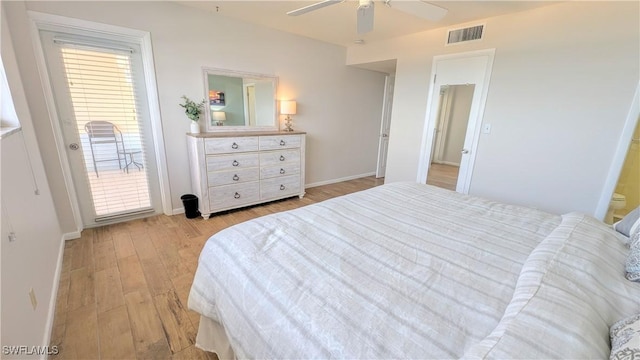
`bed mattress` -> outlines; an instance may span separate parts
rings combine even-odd
[[[242,358],[437,358],[482,357],[495,349],[523,309],[523,299],[535,292],[536,280],[530,276],[547,271],[525,266],[533,255],[551,257],[566,246],[547,239],[576,226],[560,216],[529,208],[499,203],[416,183],[394,183],[285,212],[258,218],[221,231],[210,238],[203,249],[189,299],[189,308],[221,324],[236,355]],[[606,321],[628,311],[634,300],[628,291],[626,309],[611,312]],[[523,285],[520,275],[529,268],[529,282]],[[623,246],[615,255],[624,256]]]

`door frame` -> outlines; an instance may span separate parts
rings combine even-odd
[[[33,42],[36,61],[53,132],[57,150],[61,165],[73,216],[77,227],[76,231],[65,236],[66,240],[80,237],[80,233],[84,228],[77,196],[76,187],[72,179],[70,162],[65,149],[66,145],[64,140],[57,110],[46,64],[46,60],[39,34],[39,30],[66,31],[76,31],[80,30],[94,32],[99,36],[103,36],[116,40],[140,44],[147,97],[154,147],[162,207],[164,214],[172,215],[171,197],[163,132],[162,128],[157,85],[155,75],[155,67],[152,54],[151,36],[149,32],[100,23],[27,10],[30,23],[31,37]]]
[[[417,183],[426,184],[433,147],[434,126],[436,125],[438,109],[436,109],[432,106],[434,96],[439,96],[439,92],[435,89],[437,69],[438,62],[447,60],[479,57],[483,56],[487,56],[488,60],[485,68],[479,101],[479,107],[475,117],[475,126],[473,130],[473,135],[471,149],[467,172],[463,182],[462,193],[468,194],[470,187],[482,125],[495,54],[495,48],[451,54],[441,55],[437,55],[433,57],[430,78],[431,84],[429,88],[427,100],[427,106],[423,131],[422,142],[417,174]],[[470,114],[470,122],[473,114]]]

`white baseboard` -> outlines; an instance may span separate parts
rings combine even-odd
[[[66,238],[67,234],[63,234],[61,239],[57,262],[56,268],[53,281],[51,295],[46,323],[45,332],[42,345],[45,346],[49,346],[53,329],[57,297],[62,268],[65,245]],[[41,359],[46,359],[48,355],[42,355]]]
[[[307,184],[306,183],[305,188],[309,188],[326,185],[332,184],[345,181],[352,180],[365,177],[373,176],[377,173],[375,171],[373,172],[356,175],[345,177],[335,179],[324,181]]]
[[[185,212],[184,208],[177,208],[172,210],[172,214],[170,215],[175,215],[184,214]]]
[[[71,240],[80,238],[81,236],[81,230],[77,230],[79,231],[75,231],[63,234],[62,237],[63,241]]]

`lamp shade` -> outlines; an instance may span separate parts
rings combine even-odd
[[[297,106],[296,101],[292,100],[284,100],[280,102],[280,113],[284,115],[294,115],[296,114]]]
[[[213,111],[212,116],[213,116],[213,120],[218,121],[225,121],[226,119],[226,113],[223,111]]]

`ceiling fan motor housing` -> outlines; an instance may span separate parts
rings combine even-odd
[[[358,9],[367,9],[373,5],[373,0],[359,0],[359,4]]]

